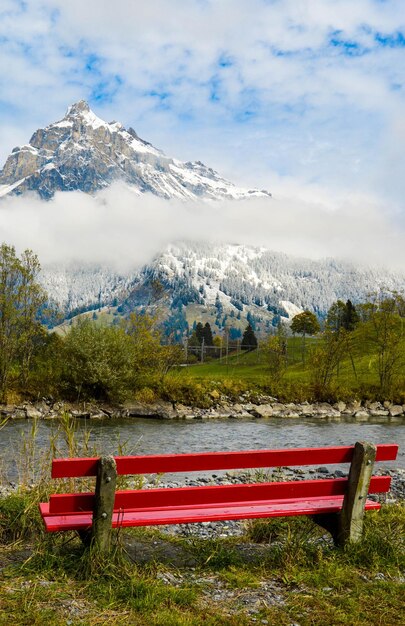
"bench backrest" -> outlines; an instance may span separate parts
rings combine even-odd
[[[351,463],[354,452],[354,446],[335,446],[331,447],[303,448],[271,450],[253,450],[233,452],[217,452],[181,454],[148,455],[115,457],[118,475],[127,475],[205,471],[218,470],[263,468],[339,464]],[[52,478],[59,478],[97,476],[99,457],[95,458],[68,458],[54,459],[52,463]],[[398,444],[377,444],[376,461],[389,461],[397,459]]]
[[[131,491],[116,491],[114,501],[114,510],[139,509],[153,507],[161,507],[179,505],[188,506],[220,503],[224,504],[239,501],[281,500],[288,498],[317,498],[339,496],[344,496],[349,481],[345,478],[330,479],[291,481],[279,483],[262,483],[223,485],[208,485],[193,487],[163,488],[147,489]],[[50,496],[49,503],[49,513],[53,515],[78,512],[89,512],[93,510],[95,501],[95,493],[73,493],[71,494],[55,494]],[[390,490],[391,476],[372,476],[368,490],[370,494],[384,493]]]

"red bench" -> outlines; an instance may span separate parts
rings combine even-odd
[[[352,446],[223,452],[117,457],[54,459],[52,465],[52,478],[60,478],[97,476],[95,493],[52,494],[48,503],[40,503],[40,510],[47,532],[77,530],[83,539],[92,539],[103,551],[108,548],[111,528],[187,523],[208,521],[307,515],[331,532],[336,542],[342,544],[361,539],[363,511],[380,509],[380,504],[367,498],[367,493],[374,494],[389,492],[390,476],[372,476],[374,461],[395,461],[398,449],[396,444],[373,445],[359,442]],[[349,477],[246,484],[212,485],[192,487],[143,489],[116,491],[116,475],[138,475],[158,473],[188,472],[293,466],[326,465],[350,463]]]

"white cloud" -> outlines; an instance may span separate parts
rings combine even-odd
[[[146,263],[168,243],[186,239],[247,243],[310,258],[337,257],[357,262],[363,265],[377,265],[399,269],[405,265],[405,252],[400,237],[381,214],[380,207],[374,205],[370,198],[358,196],[336,197],[331,201],[326,191],[315,186],[309,187],[304,192],[298,187],[299,197],[294,195],[294,189],[290,188],[290,195],[282,195],[270,200],[256,200],[212,204],[171,202],[146,194],[140,198],[119,182],[93,198],[79,192],[59,193],[48,203],[33,197],[7,198],[0,207],[0,239],[15,244],[19,252],[28,246],[37,253],[43,265],[72,261],[110,265],[120,270],[141,266]]]

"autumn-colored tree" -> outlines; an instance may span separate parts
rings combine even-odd
[[[39,261],[31,251],[27,250],[18,257],[14,247],[3,244],[0,247],[0,399],[4,398],[9,382],[12,369],[16,367],[24,384],[27,380],[35,344],[35,340],[43,331],[42,327],[37,318],[40,309],[46,301],[46,294],[36,279],[40,269]]]
[[[302,337],[302,359],[305,364],[306,344],[306,335],[314,335],[320,331],[320,326],[317,318],[314,313],[306,309],[304,312],[293,317],[291,324],[291,329],[294,334],[300,334]]]

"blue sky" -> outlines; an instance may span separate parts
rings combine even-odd
[[[0,0],[0,159],[2,163],[13,147],[27,142],[34,130],[62,117],[69,103],[86,98],[99,117],[118,120],[167,153],[184,160],[201,160],[237,183],[269,189],[274,196],[299,198],[334,211],[348,200],[368,203],[395,226],[404,229],[405,176],[403,170],[403,148],[405,136],[405,1],[401,0],[154,0],[143,1],[119,0]]]

